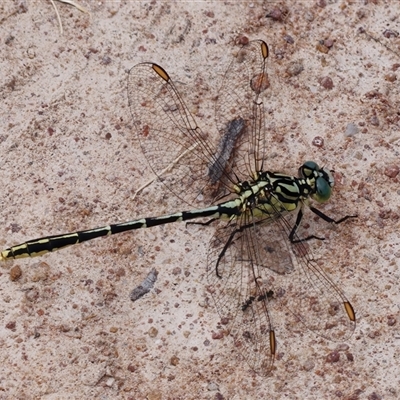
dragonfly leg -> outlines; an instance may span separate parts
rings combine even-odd
[[[313,235],[311,235],[301,239],[294,239],[294,237],[303,217],[303,212],[301,208],[297,215],[296,221],[289,235],[289,240],[293,243],[297,243],[313,239],[322,240],[326,239]],[[349,215],[343,217],[338,220],[336,220],[326,215],[322,212],[314,207],[310,207],[310,210],[323,220],[330,223],[339,224],[351,218],[357,218],[357,215],[353,216]]]
[[[313,212],[319,217],[327,222],[337,224],[339,224],[351,218],[357,218],[357,215],[347,215],[343,217],[338,220],[334,220],[334,219],[326,215],[319,210],[313,207],[310,207],[311,211]]]
[[[219,264],[221,260],[225,254],[228,248],[232,242],[236,234],[243,231],[243,229],[247,227],[246,224],[238,229],[235,229],[230,235],[222,250],[218,256],[218,257],[215,268],[216,274],[218,278],[222,278],[218,271]]]
[[[205,222],[193,221],[187,222],[186,225],[196,225],[207,226],[211,224],[211,223],[220,220],[217,218],[213,218]]]

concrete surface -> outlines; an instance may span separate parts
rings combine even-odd
[[[226,2],[220,1],[81,1],[91,15],[57,2],[65,33],[61,36],[53,6],[48,1],[8,0],[0,4],[0,153],[1,165],[0,248],[4,248],[37,237],[163,213],[175,208],[174,198],[157,181],[131,200],[137,188],[153,177],[133,137],[126,91],[128,69],[140,61],[154,61],[165,67],[175,81],[201,126],[215,135],[213,100],[226,68],[245,38],[265,40],[271,48],[270,74],[281,87],[282,117],[276,124],[276,137],[292,143],[293,153],[287,172],[295,173],[306,156],[334,169],[337,183],[332,200],[321,209],[330,215],[358,214],[359,218],[331,230],[321,221],[312,222],[328,240],[315,244],[314,250],[332,279],[338,283],[356,309],[358,324],[352,337],[343,343],[332,343],[300,327],[278,320],[278,355],[269,378],[254,375],[227,336],[217,339],[219,317],[207,299],[205,287],[205,260],[213,228],[178,224],[101,239],[38,258],[3,263],[0,278],[0,399],[400,399],[400,270],[400,173],[400,2],[393,0],[347,1],[343,0]],[[128,293],[144,279],[154,265],[160,274],[153,290],[132,304]],[[283,157],[278,140],[271,140],[271,152]],[[21,277],[12,282],[9,270],[20,267]],[[305,68],[296,76],[296,62]]]

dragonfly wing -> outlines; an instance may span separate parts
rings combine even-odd
[[[172,192],[185,203],[197,207],[202,206],[201,200],[204,196],[210,180],[208,172],[208,167],[214,156],[215,151],[208,137],[197,125],[195,121],[166,71],[161,67],[152,63],[142,63],[133,67],[129,72],[128,89],[129,102],[135,128],[135,136],[139,141],[143,152],[153,171],[168,188]]]
[[[251,251],[255,248],[249,245],[253,238],[253,226],[241,229],[239,224],[233,223],[218,230],[211,241],[208,256],[207,265],[208,290],[213,298],[222,322],[233,337],[235,345],[252,369],[260,375],[268,375],[272,367],[275,353],[275,338],[271,323],[268,307],[270,290],[258,278],[261,272],[255,261],[258,257]]]
[[[261,171],[263,161],[266,157],[266,136],[264,106],[260,98],[268,92],[269,80],[266,68],[266,63],[269,51],[266,42],[259,40],[255,40],[242,47],[237,56],[231,63],[224,77],[222,86],[218,93],[216,105],[216,123],[221,136],[226,136],[235,121],[234,127],[244,125],[242,130],[237,129],[238,133],[232,155],[232,162],[225,167],[229,176],[232,169],[240,180],[244,181],[256,171]]]
[[[295,243],[290,242],[289,235],[294,224],[295,215],[288,214],[277,218],[272,224],[267,221],[255,224],[254,233],[257,239],[259,268],[263,281],[270,286],[274,293],[274,299],[280,304],[275,308],[283,313],[281,318],[286,318],[287,310],[294,316],[295,320],[301,322],[309,329],[330,340],[337,341],[343,340],[351,336],[355,328],[355,315],[350,303],[342,291],[327,274],[323,269],[322,261],[315,259],[310,248],[314,239],[307,241],[302,241],[296,234],[294,238]]]

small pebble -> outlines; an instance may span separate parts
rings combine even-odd
[[[387,38],[394,38],[399,36],[399,33],[395,31],[387,29],[383,32],[383,35]]]
[[[22,272],[21,268],[17,265],[17,266],[12,267],[10,271],[10,279],[11,281],[15,281],[19,279],[21,277],[22,273]]]
[[[175,356],[172,356],[170,360],[170,364],[173,366],[177,366],[179,364],[179,360],[180,360],[177,356],[173,355]]]
[[[156,337],[158,333],[158,331],[155,327],[151,327],[148,332],[149,336],[152,338]]]
[[[394,165],[390,165],[385,168],[384,173],[386,176],[393,179],[394,178],[399,174],[400,170],[399,165],[393,164]]]
[[[393,82],[397,80],[397,78],[396,74],[392,73],[389,73],[385,75],[384,78],[386,81]]]
[[[340,353],[337,351],[333,351],[326,357],[326,361],[329,363],[335,363],[339,361],[340,357]]]
[[[103,65],[107,65],[111,64],[112,61],[110,57],[108,56],[103,56],[103,58],[102,58],[100,63]]]
[[[16,322],[14,321],[10,321],[12,322],[8,322],[5,326],[6,328],[11,330],[14,331],[16,330]]]
[[[292,61],[294,62],[290,62],[286,68],[286,73],[290,76],[296,76],[300,74],[304,69],[304,67],[301,61]]]
[[[287,43],[291,44],[294,44],[294,39],[289,35],[284,35],[284,39]]]
[[[310,11],[309,10],[304,13],[304,19],[308,21],[308,22],[312,22],[315,18],[314,14]]]
[[[152,391],[147,393],[146,399],[149,400],[162,400],[162,393],[160,391],[154,390]]]
[[[331,90],[334,86],[332,79],[329,77],[324,77],[320,79],[319,82],[322,87],[328,90]]]
[[[32,48],[28,48],[27,52],[28,58],[32,59],[35,58],[36,55],[34,49]]]
[[[316,45],[316,49],[320,52],[326,54],[329,52],[329,48],[323,44],[322,43],[319,43]]]
[[[115,381],[115,380],[114,378],[110,378],[105,381],[107,382],[105,382],[108,387],[112,387]]]
[[[134,365],[130,364],[129,364],[127,368],[129,372],[135,372],[136,369]]]
[[[216,340],[221,339],[225,336],[224,335],[223,331],[219,331],[217,332],[213,332],[212,335],[212,339]]]
[[[369,331],[368,336],[369,338],[373,339],[377,338],[381,336],[381,332],[377,330],[374,331],[370,332]]]
[[[339,344],[336,348],[337,351],[345,351],[349,349],[349,345],[344,343],[343,344]]]
[[[371,117],[369,121],[371,125],[375,126],[379,126],[380,124],[378,117],[375,115]]]
[[[149,273],[141,284],[131,291],[130,298],[133,301],[135,301],[150,291],[154,285],[157,279],[158,273],[158,272],[154,267]]]
[[[396,319],[393,315],[389,315],[388,317],[387,315],[387,322],[388,326],[394,326],[396,323]]]
[[[347,137],[351,137],[355,135],[359,132],[359,130],[356,124],[352,123],[350,123],[346,126],[345,135]]]
[[[367,400],[382,400],[382,396],[378,394],[375,392],[371,393],[367,398]]]
[[[108,8],[108,12],[109,12],[111,16],[113,16],[118,13],[120,7],[121,7],[119,2],[115,1],[116,2],[111,1],[113,2],[109,2]]]
[[[284,9],[274,8],[265,16],[268,18],[270,18],[275,21],[279,21],[282,22],[285,18],[287,15],[288,11]]]
[[[240,36],[242,37],[239,37],[238,41],[237,39],[238,44],[243,45],[243,46],[248,44],[249,42],[249,38],[245,36]]]
[[[311,370],[315,367],[315,363],[311,360],[307,360],[303,365],[303,369],[306,371],[310,371]]]
[[[178,275],[182,273],[182,271],[180,267],[175,267],[172,272],[173,275]]]

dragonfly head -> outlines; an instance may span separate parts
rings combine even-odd
[[[313,161],[307,161],[300,167],[299,172],[300,176],[306,180],[309,185],[313,188],[311,195],[312,198],[320,203],[326,202],[330,198],[334,181],[332,174],[328,171],[321,168]]]

